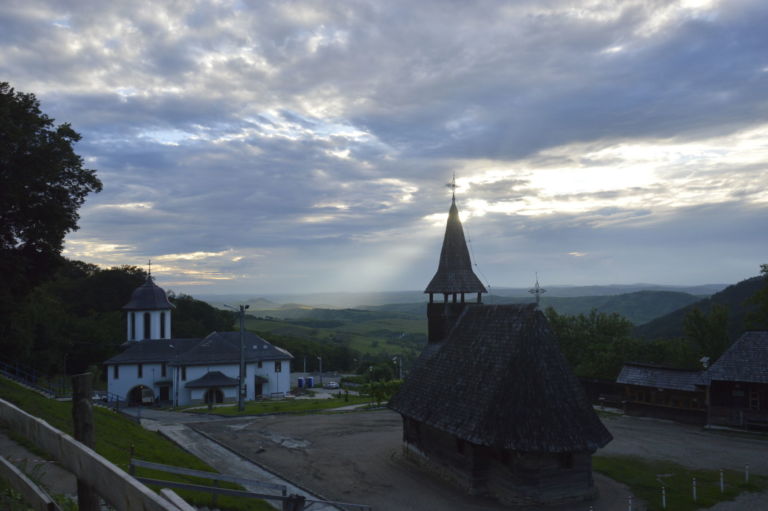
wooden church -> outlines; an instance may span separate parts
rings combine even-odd
[[[450,209],[438,269],[425,291],[428,295],[428,344],[411,372],[388,406],[402,415],[404,450],[407,457],[472,494],[493,497],[507,505],[540,505],[588,500],[597,496],[592,476],[591,455],[613,438],[596,415],[561,351],[546,318],[534,305],[487,305],[482,303],[482,294],[488,292],[474,273],[454,197]]]

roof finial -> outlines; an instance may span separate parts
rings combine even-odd
[[[148,278],[151,278],[151,259],[148,259]]]
[[[452,182],[447,184],[446,186],[452,189],[452,200],[456,201],[455,200],[455,191],[457,187],[456,182],[456,178],[455,173],[454,171]]]
[[[538,274],[536,271],[536,279],[534,287],[529,290],[529,294],[530,293],[535,295],[536,306],[538,307],[540,303],[540,298],[542,294],[546,292],[546,290],[540,287],[538,280]]]

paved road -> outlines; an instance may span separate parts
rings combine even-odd
[[[619,454],[634,455],[646,458],[672,461],[691,468],[744,470],[745,465],[749,464],[751,472],[768,476],[768,441],[765,437],[736,432],[729,432],[703,429],[699,427],[662,420],[624,416],[603,419],[604,423],[614,436],[614,440],[601,450],[601,454]]]

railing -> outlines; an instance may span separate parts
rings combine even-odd
[[[71,396],[71,388],[64,377],[59,377],[52,379],[44,376],[36,369],[15,363],[8,363],[0,361],[0,373],[8,378],[40,392],[49,397],[57,398]]]

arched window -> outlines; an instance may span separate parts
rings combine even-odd
[[[151,337],[151,316],[149,312],[145,312],[143,317],[144,319],[144,334],[143,338],[146,339],[150,339]]]
[[[166,327],[165,320],[166,320],[165,316],[165,312],[161,312],[160,315],[160,338],[163,339],[166,337]]]
[[[131,312],[130,315],[129,322],[130,320],[130,335],[129,340],[135,340],[136,338],[136,323],[135,312]]]

